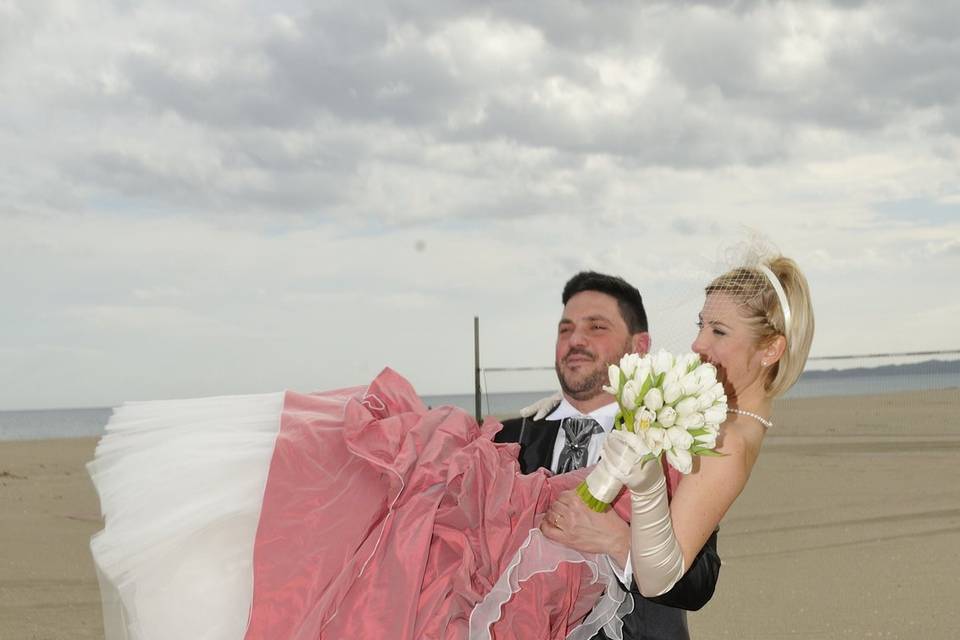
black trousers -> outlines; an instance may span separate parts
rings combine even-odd
[[[625,640],[689,640],[686,611],[682,609],[662,605],[639,596],[628,593],[628,597],[634,597],[634,614],[625,616],[623,620],[623,636]],[[593,640],[607,640],[608,636],[601,630]]]

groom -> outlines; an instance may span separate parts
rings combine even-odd
[[[650,342],[645,311],[639,291],[621,278],[592,272],[580,272],[567,282],[562,297],[564,307],[558,328],[555,365],[563,396],[544,419],[518,418],[505,421],[502,429],[495,437],[496,442],[519,442],[520,448],[519,463],[524,474],[543,468],[559,473],[596,463],[600,455],[603,440],[612,427],[617,408],[614,398],[601,389],[608,381],[607,367],[629,352],[646,353]],[[628,640],[683,640],[689,637],[684,609],[697,610],[709,600],[714,591],[720,564],[714,532],[682,579],[668,593],[652,598],[642,597],[633,583],[634,612],[624,617],[624,638]],[[629,546],[629,526],[612,511],[598,515],[585,507],[577,515],[576,522],[564,522],[565,544],[584,552],[605,553],[624,566]],[[595,640],[607,637],[601,630]]]

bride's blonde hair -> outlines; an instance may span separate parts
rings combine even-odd
[[[714,279],[706,288],[706,293],[722,293],[731,297],[740,305],[742,315],[753,328],[759,345],[769,344],[778,334],[786,338],[786,348],[779,361],[770,367],[765,384],[766,395],[771,398],[786,392],[796,381],[804,369],[814,332],[814,317],[808,284],[806,278],[792,259],[783,256],[761,259],[760,264],[767,267],[782,287],[788,309],[789,323],[778,293],[768,274],[756,267],[738,267]]]

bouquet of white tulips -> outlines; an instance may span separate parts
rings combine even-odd
[[[722,384],[718,382],[716,368],[710,363],[701,363],[698,354],[690,353],[677,357],[662,349],[654,355],[626,354],[617,365],[609,366],[609,385],[603,389],[616,397],[619,408],[613,427],[634,434],[630,439],[631,445],[642,456],[640,464],[656,460],[665,454],[669,464],[684,474],[691,473],[693,455],[721,455],[714,451],[720,424],[726,419],[727,410],[726,397]],[[602,460],[576,491],[587,505],[597,512],[606,511],[624,485],[618,477],[623,471],[610,468]]]

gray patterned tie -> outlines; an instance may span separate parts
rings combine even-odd
[[[561,425],[566,437],[566,441],[561,451],[558,462],[557,473],[563,473],[582,468],[586,465],[589,442],[593,434],[604,433],[603,429],[597,421],[589,417],[572,417],[564,419]]]

